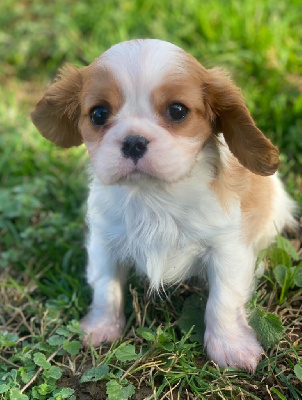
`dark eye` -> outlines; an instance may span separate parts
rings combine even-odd
[[[182,104],[178,103],[177,103],[169,105],[167,111],[168,116],[172,121],[179,122],[185,119],[189,111],[187,107]]]
[[[97,106],[93,108],[90,112],[90,118],[93,124],[97,126],[101,126],[104,125],[109,117],[110,113],[108,107],[107,107],[103,105],[101,106]]]

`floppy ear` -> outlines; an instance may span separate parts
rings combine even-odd
[[[79,69],[73,66],[68,66],[60,71],[55,82],[51,85],[37,105],[35,109],[31,114],[32,121],[44,137],[59,146],[64,147],[78,146],[83,143],[78,127],[78,122],[80,115],[80,102],[79,98],[82,86],[82,75]]]
[[[256,126],[246,106],[242,95],[239,89],[235,86],[224,72],[216,67],[207,71],[207,81],[204,88],[206,105],[209,107],[209,112],[214,128],[216,134],[222,132],[227,143],[231,151],[241,164],[256,174],[266,176],[271,175],[278,169],[279,163],[279,151],[263,134]]]

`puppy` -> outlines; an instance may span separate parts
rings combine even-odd
[[[123,306],[123,289],[129,268],[134,265],[139,273],[148,277],[151,286],[155,291],[163,285],[172,285],[193,276],[199,276],[206,270],[210,290],[205,313],[206,327],[204,341],[209,358],[221,366],[234,366],[254,372],[263,351],[246,319],[245,304],[253,291],[253,277],[257,253],[271,243],[277,231],[295,224],[292,216],[293,204],[275,173],[279,165],[279,152],[256,126],[246,107],[241,93],[224,72],[217,68],[207,70],[194,58],[173,44],[157,40],[134,40],[115,45],[86,67],[80,69],[70,66],[62,71],[40,101],[31,115],[34,123],[44,137],[61,147],[77,146],[84,143],[91,157],[92,171],[87,219],[89,228],[87,277],[94,293],[91,309],[82,322],[83,331],[87,332],[86,343],[92,340],[93,346],[119,338],[125,325]]]

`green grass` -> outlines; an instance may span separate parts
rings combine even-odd
[[[78,320],[87,310],[91,294],[85,280],[85,213],[87,156],[84,148],[66,150],[58,149],[41,137],[31,123],[29,113],[58,68],[66,61],[80,66],[90,62],[115,42],[139,37],[155,37],[174,42],[195,56],[207,67],[219,65],[229,70],[233,78],[242,89],[256,123],[281,149],[281,174],[291,195],[302,205],[302,117],[301,45],[302,35],[299,1],[210,1],[176,0],[172,2],[152,1],[80,1],[56,0],[52,2],[3,0],[0,9],[0,251],[0,399],[99,399],[146,398],[168,399],[180,393],[180,398],[229,399],[298,399],[302,391],[301,334],[301,241],[297,237],[291,242],[296,248],[296,252],[282,239],[265,254],[267,273],[258,283],[255,295],[250,304],[251,322],[266,345],[266,353],[253,376],[245,372],[219,368],[206,359],[201,342],[203,325],[193,317],[203,313],[206,294],[192,283],[168,290],[163,299],[146,297],[147,287],[130,276],[126,296],[127,325],[122,341],[87,350],[81,348]]]

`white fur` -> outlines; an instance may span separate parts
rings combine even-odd
[[[152,90],[163,82],[170,73],[183,78],[190,75],[185,67],[184,52],[172,44],[154,40],[128,42],[114,46],[96,60],[97,68],[109,69],[123,94],[122,106],[113,117],[113,122],[100,141],[97,135],[95,140],[84,140],[92,160],[92,180],[88,205],[88,263],[87,276],[94,293],[91,310],[82,323],[83,329],[91,335],[92,344],[96,345],[105,340],[113,340],[120,336],[125,323],[123,308],[123,288],[128,270],[133,264],[139,273],[147,276],[153,289],[158,290],[163,285],[171,285],[193,276],[200,276],[206,268],[210,290],[206,310],[205,343],[209,357],[222,366],[232,365],[254,371],[260,357],[262,350],[251,328],[247,324],[244,307],[252,292],[254,268],[257,252],[272,241],[278,228],[280,232],[286,223],[292,223],[292,206],[277,176],[265,178],[273,181],[275,196],[272,206],[272,215],[252,243],[247,244],[242,229],[242,213],[239,195],[229,196],[227,212],[221,205],[210,184],[215,180],[217,164],[226,169],[226,160],[232,156],[226,144],[209,139],[209,133],[202,128],[191,137],[171,133],[154,112],[152,102]],[[121,145],[128,134],[144,136],[149,141],[147,153],[135,163],[121,153]]]

